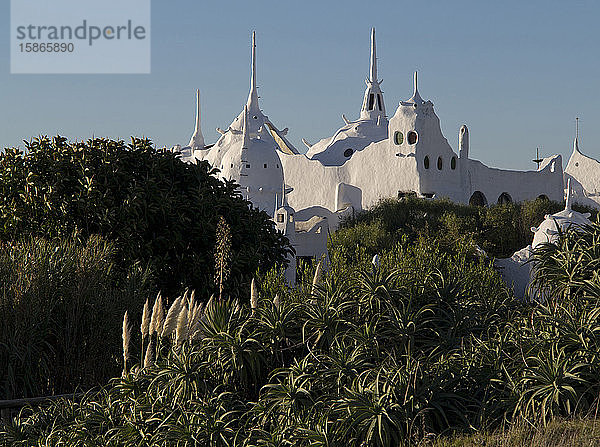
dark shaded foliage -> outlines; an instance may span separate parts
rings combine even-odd
[[[92,236],[84,240],[76,235],[48,241],[40,237],[14,243],[4,243],[0,248],[0,399],[8,399],[68,393],[102,384],[119,372],[120,323],[123,312],[128,309],[137,312],[152,289],[148,271],[135,264],[124,277],[116,271],[114,262],[115,250],[113,245],[99,236]]]
[[[219,216],[223,216],[231,229],[232,262],[229,284],[231,291],[238,290],[259,267],[266,270],[283,261],[289,247],[286,239],[277,232],[268,216],[254,208],[237,192],[235,183],[223,183],[216,178],[206,162],[191,164],[184,163],[172,151],[155,149],[149,140],[133,138],[131,144],[100,138],[79,142],[68,142],[64,137],[41,137],[26,143],[26,152],[8,148],[0,157],[0,238],[8,242],[29,235],[46,237],[67,236],[77,230],[82,237],[98,234],[115,243],[119,268],[125,271],[136,261],[149,266],[158,288],[168,295],[181,292],[184,287],[192,287],[205,296],[209,296],[213,288],[215,232]]]
[[[422,234],[451,242],[459,238],[470,238],[493,257],[507,257],[531,243],[533,236],[530,229],[541,222],[546,214],[551,214],[564,209],[564,204],[542,199],[520,203],[512,203],[482,207],[457,204],[447,200],[431,200],[408,197],[400,199],[389,199],[383,200],[373,208],[359,213],[343,222],[340,231],[335,233],[336,243],[344,245],[348,248],[358,245],[364,247],[372,254],[391,247],[404,236],[413,241]],[[597,211],[575,204],[574,209],[581,212],[591,212],[594,217]]]

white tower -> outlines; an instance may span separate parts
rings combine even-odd
[[[284,236],[288,238],[292,247],[296,248],[296,234],[294,213],[295,213],[294,209],[288,205],[285,193],[285,185],[282,186],[282,196],[281,205],[276,204],[276,207],[274,219],[276,227]],[[289,263],[287,269],[286,267],[285,276],[288,284],[292,285],[295,283],[296,277],[297,260],[295,254],[288,254],[288,259]]]
[[[374,26],[371,31],[371,43],[370,66],[369,76],[365,81],[367,86],[364,95],[360,116],[360,120],[368,120],[379,121],[386,120],[386,115],[382,92],[379,85],[384,81],[379,81],[377,78],[377,60],[376,51],[375,30]]]

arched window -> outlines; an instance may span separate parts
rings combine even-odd
[[[377,94],[377,103],[379,111],[382,111],[382,106],[381,95],[379,94]]]
[[[503,192],[499,197],[497,203],[500,205],[509,204],[507,203],[512,203],[512,198],[507,192]]]
[[[411,145],[416,144],[418,137],[417,133],[414,131],[409,131],[407,135],[407,143]]]
[[[469,201],[469,204],[473,206],[487,206],[487,200],[484,194],[480,191],[475,191],[472,195]]]
[[[429,169],[430,162],[429,161],[429,157],[427,156],[425,156],[424,161],[424,167],[425,169]]]
[[[394,134],[394,142],[396,145],[400,145],[403,143],[404,137],[402,132],[398,131],[397,130]]]
[[[438,170],[442,170],[443,164],[443,162],[442,157],[438,157],[437,164],[437,168]]]
[[[457,163],[456,158],[454,155],[451,160],[451,169],[454,170],[456,169],[456,165]]]
[[[343,155],[348,158],[349,156],[350,158],[353,153],[353,149],[349,148],[344,151]]]

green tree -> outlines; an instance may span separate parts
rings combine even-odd
[[[156,149],[148,139],[132,138],[131,144],[100,138],[70,143],[66,138],[58,136],[51,139],[44,136],[26,143],[26,150],[8,149],[0,156],[0,238],[10,242],[27,235],[50,237],[70,235],[76,230],[84,238],[96,233],[114,242],[118,252],[119,267],[125,270],[136,261],[150,267],[159,288],[167,294],[173,294],[185,287],[192,287],[205,296],[214,291],[214,252],[217,224],[221,215],[231,228],[231,275],[228,283],[234,292],[259,268],[266,270],[283,261],[290,247],[287,239],[277,232],[267,214],[256,209],[236,191],[236,183],[219,181],[207,162],[188,164],[180,160],[177,154],[165,149]]]

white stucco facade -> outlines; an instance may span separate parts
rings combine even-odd
[[[562,157],[558,155],[546,158],[537,170],[525,171],[516,171],[491,168],[478,161],[469,158],[469,132],[466,126],[460,127],[457,154],[442,133],[439,119],[435,112],[433,103],[422,99],[418,90],[417,77],[415,72],[414,91],[410,99],[400,102],[394,114],[389,120],[387,137],[352,152],[346,159],[336,165],[323,164],[320,160],[301,154],[279,154],[283,165],[285,183],[294,189],[289,194],[288,201],[302,217],[319,210],[335,213],[350,205],[356,210],[369,208],[383,198],[414,194],[421,197],[445,197],[460,203],[492,204],[503,201],[519,201],[533,199],[543,195],[553,200],[563,200],[563,186]]]
[[[327,138],[313,144],[303,140],[309,151],[303,155],[286,139],[287,129],[279,130],[260,109],[257,92],[255,34],[252,35],[252,54],[250,90],[245,107],[225,130],[217,129],[222,135],[214,145],[206,145],[201,131],[200,96],[198,91],[195,130],[187,147],[178,147],[184,159],[190,161],[205,160],[218,169],[220,178],[237,181],[243,196],[248,198],[254,205],[270,214],[295,247],[298,256],[320,256],[325,253],[327,232],[335,230],[342,216],[374,206],[380,199],[410,195],[428,198],[448,198],[456,202],[484,205],[513,201],[531,200],[541,196],[558,201],[564,198],[562,157],[558,154],[544,159],[537,170],[520,171],[492,168],[469,157],[469,129],[464,125],[459,129],[455,149],[444,136],[432,101],[423,99],[419,91],[417,72],[414,76],[412,97],[397,104],[392,116],[388,118],[377,68],[375,32],[372,28],[369,72],[357,120],[350,120],[343,115],[344,125]],[[600,191],[598,176],[583,174],[569,163],[568,174],[581,178],[587,191]],[[585,172],[595,169],[599,163],[577,152],[571,158],[580,157],[573,162],[589,166]],[[278,214],[285,214],[285,221],[277,222]]]
[[[600,162],[582,153],[579,148],[578,135],[577,130],[573,146],[573,151],[565,169],[565,181],[570,180],[573,190],[574,201],[584,205],[593,206],[591,207],[600,208]]]

